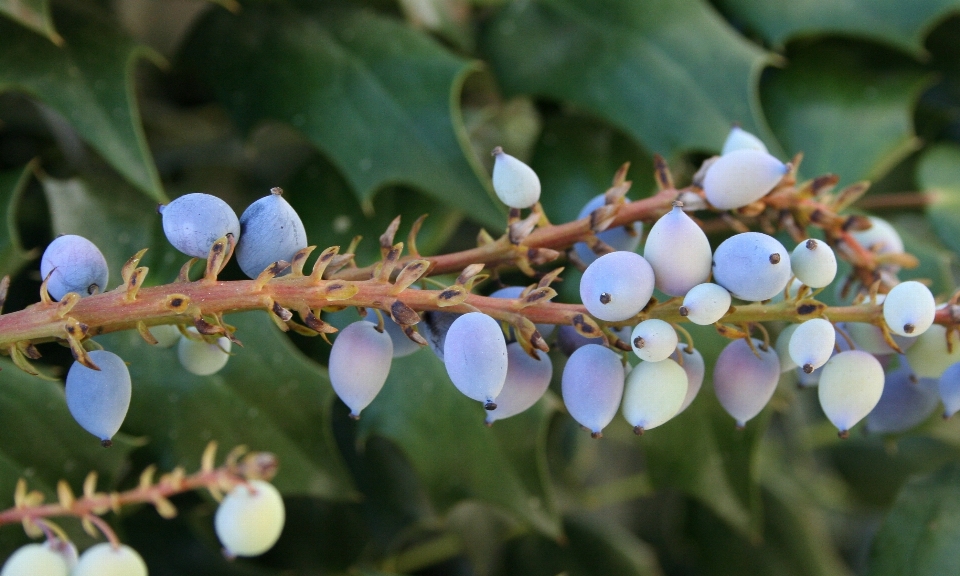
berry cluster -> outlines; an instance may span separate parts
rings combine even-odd
[[[136,325],[150,343],[177,347],[182,366],[195,375],[211,375],[226,365],[235,336],[221,318],[224,311],[265,307],[280,328],[325,337],[339,331],[320,318],[326,309],[376,309],[376,317],[349,324],[335,335],[328,364],[332,387],[356,419],[376,397],[388,378],[392,359],[428,346],[443,362],[455,388],[484,407],[488,425],[526,410],[544,395],[554,374],[546,340],[552,339],[567,357],[559,384],[567,412],[596,438],[620,411],[638,435],[663,424],[690,406],[703,384],[706,364],[682,322],[713,326],[731,341],[720,354],[713,369],[713,387],[719,402],[741,428],[759,413],[771,398],[782,373],[794,369],[802,386],[817,385],[822,410],[843,436],[865,417],[868,429],[883,432],[904,430],[928,417],[942,398],[947,417],[960,409],[960,355],[948,338],[956,328],[956,299],[939,306],[929,288],[917,281],[900,282],[896,274],[911,261],[893,227],[878,218],[837,216],[856,191],[834,196],[816,184],[795,187],[796,163],[780,162],[752,135],[734,127],[719,156],[706,160],[688,189],[677,191],[665,166],[658,166],[659,192],[645,212],[626,198],[625,168],[618,173],[610,190],[586,203],[577,224],[550,226],[539,207],[540,179],[526,164],[496,148],[492,182],[497,196],[511,209],[508,231],[499,241],[481,234],[484,260],[464,267],[454,287],[429,291],[422,277],[443,272],[441,259],[401,258],[402,244],[391,245],[398,221],[381,238],[383,261],[372,268],[346,268],[353,256],[329,247],[319,257],[311,275],[302,272],[311,250],[300,219],[278,190],[252,204],[239,219],[223,200],[201,193],[188,194],[159,209],[167,239],[191,258],[174,287],[188,285],[189,266],[200,257],[208,260],[202,284],[209,292],[228,284],[215,279],[232,255],[248,278],[239,290],[250,297],[215,312],[191,302],[186,293],[158,290],[151,298],[169,309],[165,316],[152,307]],[[58,300],[57,315],[68,320],[66,338],[77,360],[66,377],[67,404],[78,423],[108,447],[130,404],[131,380],[124,361],[87,340],[87,327],[67,314],[84,298],[102,293],[108,283],[107,264],[94,244],[78,236],[62,236],[49,245],[41,263],[43,301]],[[247,483],[230,493],[216,516],[217,531],[228,552],[238,555],[260,554],[274,543],[283,523],[282,502],[271,486]],[[555,259],[561,253],[548,247],[526,247],[524,243],[543,230],[570,230],[558,244],[582,270],[579,305],[550,304],[559,270],[541,275],[532,267]],[[502,287],[485,298],[471,294],[486,269],[506,262],[541,278],[536,285]],[[839,258],[852,264],[852,272],[840,288],[845,298],[854,285],[852,312],[838,313],[813,298],[836,280]],[[716,214],[736,232],[713,249],[697,213]],[[137,267],[139,253],[124,268],[122,289],[128,302],[135,300],[146,269]],[[795,244],[791,251],[775,236],[769,213],[790,215],[778,223]],[[19,341],[8,350],[22,368],[35,348]],[[791,320],[774,344],[762,321]],[[747,230],[743,222],[765,215],[766,233]],[[30,553],[51,558],[49,545]],[[650,226],[640,254],[643,221]],[[252,517],[269,519],[247,529]],[[294,322],[291,304],[305,323]]]
[[[38,492],[27,493],[25,481],[21,480],[17,488],[16,507],[0,513],[0,523],[20,521],[31,535],[45,535],[44,544],[30,543],[16,550],[0,568],[0,576],[147,576],[148,570],[145,562],[136,550],[119,542],[116,535],[98,515],[131,503],[152,503],[164,517],[173,517],[177,512],[167,497],[188,490],[204,488],[220,501],[214,520],[215,530],[227,557],[260,555],[272,547],[280,537],[285,521],[285,509],[281,496],[275,487],[264,479],[275,472],[277,460],[269,453],[251,453],[244,455],[242,450],[234,450],[221,468],[213,468],[216,446],[211,442],[203,456],[203,470],[188,477],[180,470],[162,476],[156,484],[152,482],[152,467],[145,471],[137,488],[127,492],[106,494],[95,491],[96,475],[92,472],[85,483],[83,498],[76,499],[64,481],[58,487],[59,505],[43,505],[43,495]],[[91,546],[81,554],[59,526],[48,518],[60,515],[79,516],[89,534],[96,538],[98,529],[109,541]]]

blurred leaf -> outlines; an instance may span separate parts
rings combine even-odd
[[[463,80],[474,68],[472,63],[452,55],[428,37],[387,18],[366,12],[325,9],[306,14],[249,4],[238,17],[214,10],[198,24],[183,50],[184,64],[215,88],[217,96],[246,131],[265,119],[285,121],[301,131],[334,163],[349,182],[361,203],[369,203],[378,189],[391,184],[404,184],[415,188],[485,224],[503,226],[503,216],[484,175],[482,184],[476,160],[464,154],[469,147],[456,103]]]
[[[654,552],[643,542],[616,522],[602,521],[588,517],[571,516],[564,519],[564,539],[560,541],[547,539],[539,535],[529,535],[508,542],[504,554],[503,575],[546,576],[565,574],[572,576],[655,576],[661,574]]]
[[[5,16],[37,33],[47,37],[50,41],[59,46],[63,44],[63,39],[56,31],[50,12],[49,0],[0,0],[0,15]]]
[[[774,3],[761,0],[718,0],[719,7],[734,20],[760,33],[766,41],[782,47],[791,38],[842,34],[861,37],[885,43],[919,56],[924,53],[924,39],[930,29],[948,14],[960,9],[958,0],[924,0],[917,2],[904,2],[897,0],[853,0],[842,2],[827,0],[798,0],[785,3]]]
[[[466,51],[472,50],[474,42],[472,27],[470,4],[469,0],[399,0],[399,4],[406,16],[408,21],[415,27],[435,33],[454,44],[459,48]]]
[[[3,423],[3,433],[0,437],[0,509],[12,507],[14,490],[19,477],[27,480],[29,489],[39,490],[45,494],[48,502],[56,501],[56,487],[58,480],[65,479],[77,493],[81,492],[85,477],[91,471],[98,471],[100,490],[116,488],[118,479],[126,472],[129,465],[128,457],[133,445],[124,435],[118,435],[111,449],[102,448],[98,439],[81,428],[74,420],[68,410],[62,386],[24,373],[7,360],[0,360],[0,419]],[[0,558],[10,553],[14,547],[23,543],[19,537],[23,532],[16,527],[6,527],[0,540]],[[72,533],[76,524],[68,520],[61,525]]]
[[[5,220],[0,226],[0,277],[7,275],[14,276],[26,264],[37,255],[32,251],[25,251],[20,238],[17,220],[20,199],[32,176],[32,166],[28,166],[21,170],[14,171],[0,172],[0,213],[5,214]]]
[[[762,517],[757,456],[760,445],[769,423],[769,407],[748,423],[744,430],[737,430],[733,419],[721,407],[715,396],[711,385],[713,365],[720,351],[729,341],[717,335],[715,331],[691,327],[697,347],[706,361],[705,382],[697,397],[687,410],[675,419],[643,436],[642,445],[649,467],[650,476],[656,488],[679,490],[701,501],[717,515],[745,536],[756,537]]]
[[[442,363],[430,351],[422,350],[410,356],[394,359],[387,383],[373,403],[363,411],[358,425],[361,442],[373,436],[382,436],[396,443],[411,461],[438,510],[444,512],[463,499],[476,499],[505,508],[542,533],[555,537],[560,533],[559,518],[549,484],[545,451],[547,427],[553,408],[549,401],[543,400],[523,414],[497,422],[490,430],[483,425],[483,410],[480,404],[465,397],[450,382]]]
[[[733,122],[739,122],[744,128],[767,137],[755,88],[759,74],[770,58],[735,32],[702,0],[658,0],[639,3],[631,0],[603,0],[582,3],[571,0],[547,0],[540,2],[514,2],[502,9],[481,37],[482,48],[507,94],[529,94],[572,103],[620,128],[651,151],[670,156],[687,149],[718,150]]]
[[[440,205],[415,191],[394,187],[383,189],[373,199],[373,213],[367,214],[350,191],[348,185],[331,165],[318,157],[297,174],[284,190],[290,190],[289,200],[302,219],[311,245],[317,245],[319,250],[338,244],[344,253],[354,236],[361,235],[364,239],[358,246],[356,260],[362,265],[373,263],[381,259],[379,237],[396,216],[401,216],[401,225],[394,242],[404,242],[405,250],[410,249],[406,238],[411,226],[421,215],[429,214],[417,238],[417,249],[424,254],[435,254],[452,235],[463,216],[451,207]]]
[[[954,574],[960,573],[960,556],[956,553],[960,545],[960,464],[952,462],[929,475],[913,479],[902,490],[875,538],[872,548],[869,576],[895,575],[900,576],[907,574],[916,576]]]
[[[890,506],[900,489],[911,477],[920,474],[927,474],[949,462],[960,460],[960,449],[942,441],[926,437],[908,435],[893,441],[877,437],[853,438],[848,441],[834,443],[821,451],[851,488],[851,494],[863,503],[884,508]]]
[[[179,267],[188,258],[175,250],[166,240],[162,230],[162,221],[156,210],[156,204],[140,194],[126,183],[118,179],[87,174],[80,178],[60,180],[45,176],[41,180],[50,210],[54,234],[78,234],[94,242],[104,255],[110,270],[110,288],[121,283],[120,269],[127,260],[142,248],[150,248],[141,263],[151,269],[146,281],[149,286],[174,280]]]
[[[920,93],[929,83],[930,77],[915,65],[897,55],[847,43],[833,42],[802,46],[792,53],[788,67],[772,73],[762,92],[763,100],[772,128],[789,153],[804,152],[801,171],[809,177],[833,172],[841,177],[841,184],[866,179],[877,179],[921,144],[913,132],[913,108]]]
[[[951,264],[956,262],[956,256],[944,247],[930,226],[929,220],[919,215],[907,214],[891,220],[896,227],[904,243],[905,251],[917,257],[920,265],[916,268],[901,271],[899,275],[902,280],[919,279],[929,279],[932,283],[930,287],[935,295],[946,298],[956,290],[956,281],[953,276]]]
[[[90,15],[70,12],[62,19],[61,30],[66,42],[65,48],[58,48],[48,41],[8,21],[0,20],[0,38],[5,39],[0,46],[0,92],[13,90],[25,92],[50,107],[66,119],[71,127],[123,176],[156,201],[164,201],[165,197],[140,122],[140,117],[133,84],[133,71],[141,57],[159,61],[159,55],[121,35],[115,22]]]
[[[334,443],[330,417],[334,396],[324,370],[303,356],[261,311],[227,316],[226,321],[236,326],[244,347],[233,347],[234,355],[223,370],[212,376],[202,377],[190,374],[179,365],[176,348],[164,349],[150,346],[134,331],[105,335],[97,339],[106,348],[129,360],[134,389],[130,412],[124,424],[123,431],[148,437],[150,449],[162,466],[194,465],[209,441],[216,440],[224,453],[241,443],[253,450],[272,452],[278,456],[281,470],[273,482],[284,494],[308,495],[334,499],[353,498],[355,493]]]
[[[923,154],[917,168],[917,178],[922,191],[931,196],[932,201],[926,208],[927,216],[941,241],[960,255],[960,146],[952,144],[942,144],[927,149]]]

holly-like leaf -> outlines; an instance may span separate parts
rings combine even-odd
[[[868,576],[904,575],[929,576],[960,573],[960,556],[956,552],[960,544],[960,465],[953,462],[931,474],[913,479],[903,488],[873,542]]]
[[[941,241],[960,255],[960,146],[949,144],[942,144],[927,149],[921,157],[917,170],[917,180],[922,190],[932,198],[926,209],[927,216]]]
[[[52,42],[58,46],[63,44],[63,39],[57,32],[51,16],[49,0],[0,0],[0,15],[5,16],[33,31],[46,37]]]
[[[136,64],[143,58],[159,61],[158,54],[120,34],[116,22],[85,13],[66,12],[60,27],[66,44],[62,48],[7,20],[0,21],[0,91],[22,91],[41,102],[61,118],[124,177],[156,201],[163,201],[165,196],[140,123],[140,117],[134,92],[133,73]]]
[[[564,541],[548,540],[539,535],[530,535],[508,542],[505,552],[505,575],[542,576],[551,576],[559,574],[573,574],[585,576],[605,576],[614,574],[626,576],[651,576],[662,574],[655,555],[647,544],[616,522],[603,522],[587,517],[572,516],[564,519]]]
[[[5,221],[0,224],[0,277],[7,275],[14,275],[36,255],[24,249],[21,241],[17,223],[18,209],[20,198],[32,175],[31,167],[27,166],[23,170],[0,172],[0,206],[5,217]]]
[[[770,59],[764,52],[735,33],[706,2],[699,0],[656,0],[638,3],[632,0],[601,0],[590,2],[571,0],[548,0],[540,2],[515,2],[504,7],[482,35],[481,45],[505,91],[510,94],[528,94],[569,102],[617,126],[653,152],[669,155],[688,149],[719,150],[732,123],[739,122],[746,129],[766,137],[755,88],[760,71]]]
[[[718,4],[722,11],[761,35],[767,41],[779,46],[785,45],[792,38],[844,34],[886,43],[916,55],[924,54],[923,40],[930,29],[951,12],[960,11],[960,3],[956,0],[924,0],[916,2],[902,2],[898,0],[851,0],[840,2],[829,0],[800,0],[783,3],[768,2],[763,0],[720,0]]]
[[[496,422],[492,428],[485,427],[483,410],[480,404],[465,397],[450,382],[442,363],[426,349],[409,356],[394,360],[387,383],[372,404],[362,412],[359,427],[360,439],[379,436],[389,439],[400,447],[417,471],[435,507],[443,513],[464,499],[476,499],[504,508],[541,533],[556,537],[560,530],[559,517],[549,484],[545,451],[547,428],[553,409],[549,397],[520,415]]]
[[[104,347],[129,361],[134,387],[130,410],[122,431],[147,437],[149,450],[162,467],[196,463],[205,445],[215,439],[225,451],[242,444],[253,450],[273,452],[279,458],[280,470],[273,483],[284,493],[339,499],[355,497],[355,491],[334,444],[330,415],[334,394],[324,370],[301,354],[261,311],[226,316],[226,321],[238,328],[237,335],[243,342],[243,347],[233,346],[233,355],[224,369],[214,375],[201,377],[189,373],[179,365],[176,348],[164,349],[147,344],[136,331],[116,333],[96,338]]]
[[[479,164],[464,151],[469,150],[457,103],[462,82],[476,65],[453,55],[430,38],[391,19],[363,11],[326,9],[300,14],[272,6],[249,5],[237,16],[214,10],[198,24],[183,50],[183,64],[210,85],[239,125],[247,130],[266,119],[285,121],[302,132],[333,163],[350,184],[360,201],[368,205],[376,192],[387,185],[400,184],[411,186],[483,223],[503,226],[503,210],[495,203],[488,177],[479,175]]]
[[[792,54],[788,66],[771,74],[770,81],[764,83],[763,100],[773,130],[789,153],[804,152],[801,170],[808,177],[832,172],[840,176],[842,184],[864,179],[876,180],[921,144],[914,133],[912,120],[914,104],[921,90],[928,85],[929,76],[905,58],[869,47],[858,47],[838,41],[802,47]]]

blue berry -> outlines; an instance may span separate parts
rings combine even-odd
[[[179,251],[189,256],[205,259],[216,240],[228,234],[232,234],[235,241],[239,240],[241,228],[239,221],[234,211],[226,202],[214,196],[202,193],[191,193],[177,198],[169,204],[158,208],[162,218],[163,230],[169,242]]]
[[[270,195],[260,199],[249,206],[240,217],[241,234],[236,249],[237,262],[248,277],[255,278],[265,269],[275,262],[282,260],[289,262],[296,253],[307,246],[306,232],[299,216],[289,203],[281,197],[282,189],[273,188]]]
[[[52,298],[59,301],[68,293],[73,292],[77,293],[82,297],[104,292],[109,278],[109,272],[105,258],[97,247],[88,239],[75,235],[62,235],[48,245],[41,258],[40,271],[43,278],[49,277],[46,289]]]

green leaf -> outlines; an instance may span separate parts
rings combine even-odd
[[[249,4],[238,17],[215,10],[199,23],[183,50],[183,64],[210,84],[238,124],[247,131],[265,119],[284,121],[299,129],[337,167],[362,203],[369,204],[378,189],[399,183],[413,187],[485,224],[503,226],[503,210],[496,203],[487,176],[479,177],[479,163],[465,152],[469,147],[457,103],[463,80],[476,66],[450,53],[428,37],[390,19],[364,11],[324,9],[306,14]]]
[[[27,28],[46,37],[57,46],[63,46],[63,38],[57,33],[51,16],[49,0],[0,0],[0,14],[9,18]]]
[[[941,144],[927,149],[921,157],[917,169],[917,178],[921,189],[930,196],[931,201],[926,208],[926,213],[939,239],[956,253],[960,254],[960,146],[953,144]]]
[[[739,122],[746,129],[767,137],[755,88],[760,71],[770,59],[765,53],[734,32],[707,3],[700,0],[658,0],[638,3],[632,0],[602,0],[591,2],[568,0],[547,0],[540,2],[515,2],[502,9],[482,36],[481,45],[505,91],[510,94],[528,94],[570,102],[622,129],[649,150],[669,156],[688,149],[719,150],[732,123]]]
[[[113,21],[85,14],[68,12],[62,20],[61,31],[65,40],[65,47],[59,49],[48,41],[8,21],[0,20],[0,38],[5,39],[0,46],[0,91],[22,91],[37,99],[58,115],[123,176],[156,201],[165,201],[165,196],[141,126],[133,81],[134,68],[142,57],[158,61],[159,55],[120,34],[118,25]]]
[[[799,37],[843,34],[865,38],[885,43],[919,56],[925,53],[923,41],[928,32],[947,15],[960,9],[958,0],[925,0],[917,2],[904,2],[897,0],[850,0],[839,2],[828,0],[799,0],[783,3],[760,0],[718,0],[719,7],[733,19],[756,31],[768,41],[779,46],[785,45],[788,40]]]
[[[920,93],[929,83],[929,75],[902,57],[867,47],[853,46],[848,43],[831,42],[805,46],[790,55],[789,66],[772,73],[762,92],[764,106],[774,132],[789,153],[804,152],[801,172],[810,177],[835,172],[841,179],[841,185],[864,179],[878,179],[921,144],[913,131],[913,108]]]
[[[571,516],[564,519],[564,539],[563,544],[537,535],[530,535],[508,542],[504,554],[504,575],[547,576],[566,574],[581,576],[652,576],[661,574],[653,549],[615,521],[600,521],[587,517]]]
[[[5,216],[5,221],[0,226],[0,277],[7,275],[13,276],[36,256],[35,251],[25,251],[20,238],[17,221],[19,201],[32,176],[32,166],[27,165],[23,170],[0,172],[0,205]]]
[[[873,542],[868,576],[902,575],[907,574],[918,576],[950,574],[960,573],[960,556],[956,553],[960,545],[960,464],[953,462],[929,475],[913,479],[903,488]]]
[[[359,437],[368,441],[371,436],[381,436],[397,444],[411,461],[436,508],[443,513],[464,499],[476,499],[504,508],[542,533],[555,537],[560,533],[559,517],[549,483],[545,449],[547,429],[555,405],[550,396],[522,414],[497,422],[489,429],[483,425],[484,415],[480,404],[465,397],[450,382],[442,363],[427,349],[407,357],[394,359],[387,383],[372,404],[363,411],[359,424]]]
[[[334,394],[324,370],[301,354],[261,311],[227,316],[226,321],[238,327],[237,335],[243,342],[243,347],[234,346],[232,357],[224,369],[212,376],[202,377],[190,374],[179,365],[176,348],[162,349],[146,344],[135,330],[97,337],[103,346],[129,361],[134,387],[132,402],[123,431],[147,437],[151,452],[162,466],[195,465],[208,441],[216,440],[224,452],[242,444],[253,450],[277,454],[281,469],[274,482],[283,493],[339,499],[356,497],[351,482],[335,446],[330,417]]]
[[[81,493],[84,479],[90,471],[98,471],[100,490],[109,490],[117,487],[117,480],[126,473],[129,465],[128,457],[133,445],[124,435],[117,436],[111,449],[102,448],[98,439],[81,428],[74,420],[68,410],[62,386],[24,373],[7,360],[0,360],[0,419],[4,424],[4,432],[0,437],[0,509],[12,507],[14,489],[19,478],[26,478],[29,489],[42,491],[49,501],[56,502],[56,484],[62,479],[67,481],[75,493]],[[13,545],[20,542],[6,532],[0,543],[0,557],[10,553]],[[57,522],[72,532],[75,525],[71,520]],[[16,531],[12,526],[5,530]]]

